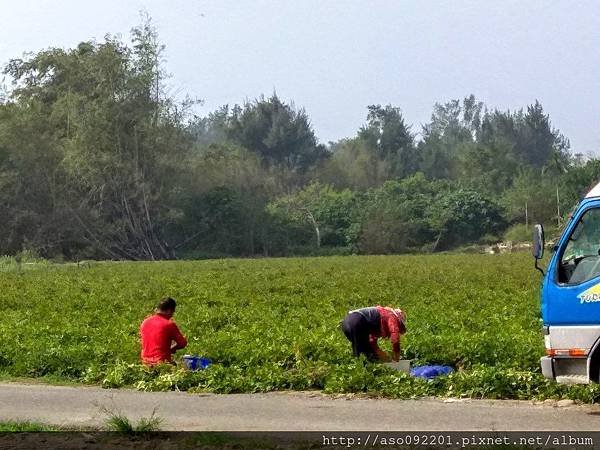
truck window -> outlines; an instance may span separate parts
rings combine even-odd
[[[581,218],[574,229],[562,254],[558,270],[558,279],[560,283],[578,284],[599,276],[600,276],[600,207],[586,211]]]

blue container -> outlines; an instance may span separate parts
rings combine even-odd
[[[203,370],[210,366],[211,362],[209,358],[191,355],[183,355],[183,362],[186,368],[193,371],[199,370]]]
[[[420,366],[413,368],[410,372],[412,376],[426,379],[431,380],[438,376],[448,375],[453,372],[453,368],[449,366],[435,365],[426,365],[424,366]]]

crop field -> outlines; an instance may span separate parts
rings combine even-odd
[[[78,265],[0,265],[0,374],[4,377],[42,377],[48,381],[75,381],[113,387],[132,386],[142,390],[184,390],[222,393],[320,389],[328,393],[364,393],[389,397],[460,396],[483,398],[571,398],[593,403],[600,399],[598,386],[559,386],[542,378],[537,362],[544,352],[539,313],[539,277],[528,254],[498,255],[450,255],[345,257],[282,259],[187,261],[147,263],[86,263]],[[438,363],[451,365],[457,370],[452,375],[429,382],[392,371],[384,366],[354,359],[338,324],[349,309],[376,304],[399,306],[408,312],[408,333],[401,341],[403,357],[415,360],[413,364]],[[175,319],[190,343],[185,352],[209,357],[215,363],[206,371],[190,372],[180,367],[146,368],[139,364],[138,325],[152,310],[158,298],[168,295],[179,301]]]

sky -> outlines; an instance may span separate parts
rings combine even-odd
[[[130,28],[140,23],[140,10],[149,13],[166,48],[165,65],[170,75],[169,92],[205,100],[198,113],[205,114],[224,104],[240,104],[276,92],[281,99],[306,109],[319,140],[325,143],[354,135],[366,119],[368,104],[391,104],[400,108],[416,135],[429,120],[434,104],[473,94],[490,108],[517,110],[539,100],[556,128],[570,139],[573,152],[600,156],[600,1],[573,1],[413,0],[293,0],[106,0],[93,2],[77,0],[0,0],[0,65],[27,52],[53,47],[69,48],[93,37],[100,42],[107,33],[119,34],[128,41]]]

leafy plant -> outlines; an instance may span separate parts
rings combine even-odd
[[[329,393],[354,393],[401,398],[428,396],[460,396],[484,398],[571,398],[586,402],[598,402],[600,393],[596,386],[559,386],[542,378],[538,359],[544,352],[539,315],[539,279],[531,269],[528,253],[503,255],[453,254],[398,256],[359,256],[292,259],[233,260],[108,263],[92,265],[47,265],[21,272],[0,272],[0,287],[4,298],[0,305],[0,372],[6,377],[41,377],[50,380],[73,380],[115,388],[128,386],[147,391],[183,391],[224,393],[319,389]],[[401,342],[403,356],[418,364],[447,364],[457,369],[453,375],[428,382],[409,377],[377,364],[365,363],[352,357],[349,344],[338,325],[349,309],[376,304],[400,306],[408,312],[408,332]],[[167,294],[179,300],[175,319],[190,342],[186,353],[208,356],[214,363],[206,370],[194,372],[170,365],[148,368],[139,363],[139,324],[152,310],[157,299]]]
[[[0,422],[0,433],[15,432],[39,432],[60,431],[62,428],[49,425],[32,422],[19,422],[10,421],[6,422]]]
[[[125,434],[135,434],[155,432],[160,430],[160,426],[162,422],[162,419],[156,416],[156,410],[153,411],[150,417],[143,417],[135,424],[126,416],[120,412],[112,412],[105,409],[105,411],[109,416],[106,421],[106,425],[109,430]]]

